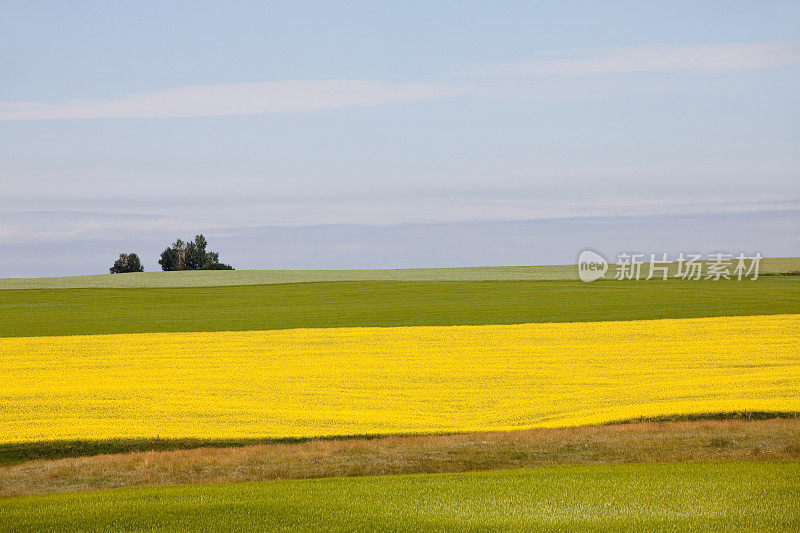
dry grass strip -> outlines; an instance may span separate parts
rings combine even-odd
[[[697,461],[760,460],[800,460],[800,418],[767,420],[714,420],[675,422],[649,422],[629,424],[564,428],[539,428],[530,430],[450,435],[409,436],[345,440],[314,440],[300,443],[266,444],[232,448],[201,448],[186,450],[141,452],[52,460],[40,460],[0,468],[0,497],[43,493],[91,490],[126,486],[232,482],[348,476],[472,471],[566,464]]]

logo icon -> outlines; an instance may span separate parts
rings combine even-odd
[[[588,283],[604,277],[608,269],[608,262],[603,256],[591,250],[583,250],[580,254],[578,260],[578,272],[581,280]]]

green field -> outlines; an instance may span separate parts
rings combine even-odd
[[[133,289],[37,289],[0,291],[0,333],[1,337],[117,333],[250,330],[360,326],[463,325],[650,319],[800,313],[800,277],[772,276],[753,281],[604,281],[587,284],[579,281],[390,282],[332,282],[216,287]]]
[[[18,496],[0,498],[0,530],[18,531],[357,530],[431,531],[528,530],[713,530],[790,531],[800,529],[800,462],[791,432],[777,436],[777,427],[795,427],[794,413],[764,413],[762,417],[789,416],[755,423],[762,413],[722,413],[708,418],[738,418],[742,426],[679,421],[649,429],[648,423],[602,428],[577,428],[519,437],[508,434],[401,437],[275,443],[268,440],[128,439],[6,445],[0,448],[0,492]],[[0,281],[0,337],[119,333],[257,330],[369,326],[464,325],[626,320],[800,313],[800,276],[766,275],[755,281],[575,281],[575,266],[386,271],[209,271]],[[775,273],[796,268],[799,260],[771,260]],[[346,476],[456,471],[460,473],[351,477]],[[474,472],[513,467],[517,470]],[[91,491],[124,485],[130,488]],[[222,483],[255,479],[254,483]],[[61,493],[26,496],[35,492]]]
[[[195,287],[343,281],[449,281],[578,280],[577,265],[545,265],[541,266],[503,266],[481,267],[347,270],[261,270],[150,272],[129,274],[107,274],[38,278],[12,278],[0,279],[0,289],[106,288]],[[800,269],[800,258],[763,258],[759,271],[768,275]],[[615,268],[612,263],[607,278],[612,277]],[[671,272],[676,270],[673,264]]]
[[[800,527],[800,462],[782,463],[696,463],[569,466],[477,473],[418,475],[157,487],[0,499],[0,527],[10,531],[209,531],[364,531],[482,531],[487,529],[513,531],[654,531],[738,530],[747,531],[797,531]]]
[[[14,278],[0,279],[0,289],[73,288],[137,288],[218,286],[347,281],[475,281],[498,280],[555,280],[578,279],[576,265],[555,265],[549,266],[466,267],[452,268],[379,269],[351,270],[276,270],[190,271],[164,272],[160,271],[115,275],[107,274],[43,278]]]

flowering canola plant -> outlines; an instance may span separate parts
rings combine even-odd
[[[189,437],[212,438],[277,437],[496,430],[542,426],[572,426],[645,416],[745,410],[800,410],[800,315],[764,316],[600,322],[470,326],[369,327],[234,332],[161,333],[12,338],[0,338],[0,396],[1,400],[0,442],[125,437]]]

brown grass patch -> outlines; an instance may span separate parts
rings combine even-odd
[[[697,461],[760,460],[800,460],[800,418],[767,420],[713,420],[645,423],[450,435],[406,436],[344,440],[315,440],[297,443],[265,444],[231,448],[202,448],[172,451],[154,451],[35,461],[0,468],[0,496],[91,490],[126,486],[234,482],[347,476],[474,471],[566,464]]]

